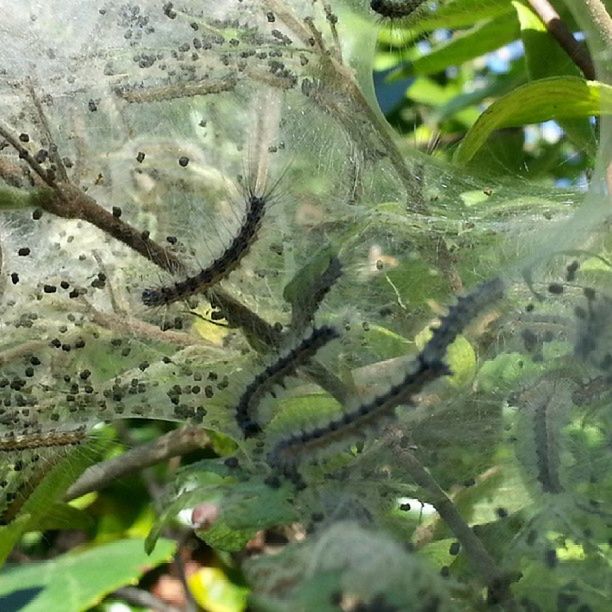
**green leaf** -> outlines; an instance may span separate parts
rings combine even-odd
[[[451,29],[471,26],[482,20],[499,16],[511,12],[511,7],[507,0],[452,0],[442,6],[437,5],[431,12],[421,12],[415,13],[415,22],[411,22],[410,19],[404,20],[411,34],[415,35],[440,28]]]
[[[542,368],[541,364],[536,363],[528,356],[518,353],[503,353],[490,360],[485,362],[480,369],[476,378],[475,384],[478,389],[487,392],[494,392],[498,390],[509,389],[518,381],[524,378],[538,373]]]
[[[525,71],[524,58],[520,58],[511,63],[509,72],[492,75],[490,77],[485,85],[474,90],[457,94],[447,102],[436,110],[432,115],[432,120],[439,122],[443,121],[452,117],[458,112],[472,106],[478,107],[483,104],[485,100],[504,95],[522,85],[526,82]]]
[[[612,86],[596,81],[587,81],[574,77],[551,77],[526,84],[496,101],[483,113],[468,132],[456,151],[454,157],[454,161],[461,164],[467,164],[495,130],[506,127],[513,127],[555,119],[576,118],[612,114]]]
[[[453,385],[460,387],[467,385],[473,379],[476,369],[476,354],[470,342],[464,336],[459,335],[449,347],[447,351],[446,360],[452,373],[448,378]],[[420,351],[434,334],[428,324],[424,329],[419,332],[415,337],[415,343]]]
[[[450,83],[445,86],[441,86],[431,78],[427,77],[418,77],[409,88],[406,95],[410,99],[418,103],[430,106],[434,108],[445,108],[447,104],[452,103],[460,92],[460,89],[456,83]],[[453,119],[459,122],[467,128],[477,120],[480,115],[478,109],[472,106],[467,108],[457,109],[453,114]]]
[[[190,576],[188,581],[191,592],[197,602],[202,608],[211,612],[240,612],[246,608],[248,589],[233,584],[219,568],[211,567],[202,567],[194,574]]]
[[[0,563],[4,563],[6,559],[27,529],[30,519],[30,514],[21,514],[13,521],[7,525],[0,526]]]
[[[539,17],[523,2],[517,0],[513,1],[520,25],[520,33],[525,52],[526,66],[530,81],[555,76],[568,76],[583,77],[581,72],[567,54],[552,37]],[[571,140],[579,147],[588,151],[591,156],[595,154],[597,145],[595,132],[588,118],[582,118],[561,120],[560,124],[566,131]]]
[[[241,550],[248,541],[259,531],[276,525],[289,523],[298,519],[295,511],[289,501],[289,495],[285,488],[274,489],[261,482],[251,481],[239,483],[230,483],[226,488],[223,496],[218,502],[220,510],[220,515],[208,529],[199,531],[198,535],[212,547],[224,551],[232,552]]]
[[[76,529],[85,530],[89,528],[93,525],[93,518],[85,512],[67,503],[57,502],[50,506],[47,513],[41,516],[37,524],[37,530],[42,531],[64,529]]]
[[[310,289],[328,266],[332,257],[337,254],[330,244],[326,244],[309,258],[306,262],[303,267],[298,270],[292,279],[288,282],[283,291],[283,298],[295,308],[303,301],[303,297]]]
[[[0,528],[0,565],[3,563],[20,536],[29,531],[42,530],[52,525],[65,527],[71,524],[72,520],[76,520],[75,512],[80,514],[77,524],[80,528],[85,524],[83,515],[76,509],[68,510],[62,503],[57,503],[68,488],[88,466],[94,463],[99,456],[99,442],[93,442],[84,447],[70,448],[67,454],[62,457],[47,458],[47,462],[55,460],[56,464],[49,468],[48,462],[44,469],[49,469],[47,473],[24,501],[13,522],[19,527],[11,525]],[[22,520],[22,516],[27,516],[28,520]],[[11,543],[9,548],[7,542]]]
[[[290,502],[290,496],[286,488],[274,489],[263,483],[251,481],[234,485],[230,490],[228,496],[221,503],[222,517],[232,529],[242,529],[246,528],[258,531],[275,525],[288,523],[298,518],[294,509]]]
[[[473,28],[457,35],[447,42],[437,47],[429,53],[416,59],[397,74],[399,78],[415,75],[427,75],[443,71],[450,66],[456,66],[494,50],[516,39],[519,34],[519,26],[515,14],[505,14],[493,19],[479,23]]]
[[[196,534],[212,548],[226,552],[237,552],[243,549],[247,542],[255,536],[256,530],[249,529],[237,530],[230,527],[221,520],[217,520],[213,525],[205,530],[196,530]]]
[[[51,561],[29,564],[6,569],[0,575],[0,597],[5,598],[6,608],[19,609],[25,612],[46,612],[50,610],[85,610],[97,604],[108,594],[120,587],[135,582],[144,574],[154,567],[171,559],[176,545],[171,540],[160,540],[154,554],[148,557],[144,550],[144,539],[124,539],[82,551],[65,554]]]

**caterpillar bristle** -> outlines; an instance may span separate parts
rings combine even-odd
[[[390,386],[386,391],[365,402],[357,402],[351,407],[345,408],[341,414],[334,417],[326,423],[307,429],[291,433],[277,441],[267,456],[269,464],[286,475],[294,474],[298,463],[302,457],[310,452],[326,448],[336,441],[350,439],[357,433],[375,425],[379,426],[386,420],[393,417],[393,409],[402,404],[410,404],[414,396],[420,392],[429,383],[445,375],[450,374],[450,370],[444,361],[448,347],[463,330],[477,316],[488,306],[503,295],[504,284],[499,277],[478,286],[466,296],[460,298],[455,306],[451,307],[447,316],[443,318],[439,327],[435,329],[432,337],[414,361],[411,368],[401,381]]]
[[[371,0],[370,6],[372,10],[380,15],[380,16],[391,19],[401,19],[409,16],[423,4],[427,0]]]
[[[334,442],[351,439],[365,429],[374,426],[380,426],[384,421],[393,416],[392,411],[398,405],[410,402],[414,395],[420,392],[426,384],[448,373],[448,367],[442,362],[427,362],[417,359],[416,368],[408,373],[401,382],[390,387],[388,391],[368,401],[354,405],[324,424],[290,434],[277,442],[268,454],[268,463],[286,475],[295,473],[295,466],[305,454],[322,449],[328,449]]]
[[[245,189],[246,211],[241,227],[226,249],[209,265],[193,275],[159,288],[147,288],[143,290],[141,297],[143,304],[148,307],[155,307],[167,305],[187,298],[197,293],[201,293],[215,286],[239,266],[256,241],[271,197],[271,191],[257,193],[254,187],[249,185]]]
[[[335,328],[328,326],[323,326],[313,329],[310,335],[304,338],[297,344],[258,374],[252,382],[247,386],[236,407],[236,422],[242,431],[245,438],[252,437],[261,431],[261,426],[253,419],[253,413],[261,399],[267,392],[272,394],[271,389],[274,385],[284,386],[284,379],[291,374],[300,366],[306,363],[324,346],[331,341],[339,337],[339,333]]]
[[[433,335],[422,352],[420,358],[429,361],[442,360],[448,348],[461,332],[480,314],[503,296],[504,292],[504,282],[499,278],[495,278],[479,285],[466,295],[458,298],[457,304],[450,307],[448,314],[442,318],[439,326],[433,329]]]

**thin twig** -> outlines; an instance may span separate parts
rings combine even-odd
[[[178,346],[186,347],[196,345],[206,344],[216,348],[216,346],[209,342],[199,335],[193,335],[183,332],[171,330],[162,330],[157,326],[138,319],[125,315],[109,314],[98,310],[83,299],[84,310],[86,311],[90,320],[100,326],[123,334],[136,335],[153,341],[174,344]]]
[[[18,139],[13,136],[9,130],[2,125],[0,125],[0,135],[18,152],[20,159],[24,159],[42,180],[45,183],[51,187],[54,187],[54,183],[49,177],[47,173],[41,165],[37,162],[26,148],[20,143]]]
[[[191,530],[182,534],[178,541],[176,551],[174,557],[174,564],[176,568],[178,576],[183,588],[186,600],[184,612],[196,612],[200,609],[194,598],[189,586],[186,571],[185,564],[181,555],[183,550],[186,546],[188,540],[193,535]]]
[[[412,479],[428,493],[428,500],[433,506],[457,538],[475,570],[482,576],[490,591],[495,590],[495,599],[500,603],[506,603],[511,605],[509,590],[509,576],[498,567],[496,562],[486,549],[481,541],[461,516],[456,507],[436,481],[409,449],[403,448],[399,442],[394,445],[394,454],[411,475]]]
[[[593,80],[596,78],[595,69],[587,47],[576,40],[566,24],[548,0],[528,0],[531,7],[541,20],[550,34],[559,44],[571,59],[578,67],[582,72],[586,79]]]
[[[167,604],[147,591],[136,587],[121,587],[109,595],[146,609],[155,610],[161,612],[182,612],[178,607]]]
[[[55,165],[56,167],[56,171],[59,175],[60,180],[66,182],[69,180],[65,165],[54,142],[48,122],[39,98],[36,93],[31,79],[29,77],[26,81],[26,86],[31,96],[43,129],[43,133],[47,140],[47,145],[49,148],[49,156]]]
[[[68,490],[63,498],[68,502],[87,493],[101,489],[120,477],[153,465],[172,457],[183,455],[205,447],[210,439],[200,426],[187,426],[163,435],[154,441],[129,450],[120,456],[97,464],[88,468]]]

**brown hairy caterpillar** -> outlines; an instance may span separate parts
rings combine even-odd
[[[266,208],[270,201],[273,188],[258,194],[255,185],[247,185],[245,189],[246,213],[242,224],[238,232],[224,252],[209,265],[194,275],[160,288],[145,288],[142,293],[142,302],[147,306],[152,307],[170,304],[211,288],[225,278],[240,265],[241,261],[248,253],[255,242],[265,214]]]
[[[339,337],[338,331],[329,325],[313,329],[310,335],[304,338],[296,345],[257,375],[253,381],[247,386],[236,407],[236,422],[242,431],[245,438],[252,437],[261,431],[261,427],[252,417],[253,412],[262,398],[274,385],[281,384],[284,378],[295,372],[296,368],[306,363],[324,346],[331,341]]]
[[[503,290],[503,282],[497,278],[477,286],[470,294],[459,299],[458,303],[450,309],[448,315],[442,319],[441,325],[434,331],[433,336],[415,360],[412,368],[399,383],[393,385],[384,393],[364,402],[357,402],[352,406],[345,409],[341,415],[320,426],[290,434],[276,443],[268,454],[268,463],[289,476],[295,476],[295,465],[302,455],[314,450],[327,447],[336,441],[343,441],[358,433],[368,426],[381,423],[383,419],[393,417],[392,410],[400,404],[409,404],[414,396],[422,390],[425,385],[451,372],[443,361],[448,347],[462,330],[493,301],[501,297]]]
[[[85,428],[80,428],[72,431],[50,431],[42,433],[37,433],[17,435],[12,433],[0,438],[0,453],[5,452],[20,451],[34,449],[42,449],[77,445],[84,441],[86,437],[86,433]]]
[[[370,4],[371,9],[383,17],[394,19],[400,19],[408,16],[414,12],[421,5],[426,1],[424,0],[372,0]]]

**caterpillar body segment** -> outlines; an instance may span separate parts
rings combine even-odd
[[[432,337],[417,357],[409,371],[398,383],[394,384],[386,391],[367,401],[355,400],[353,404],[345,407],[341,414],[322,424],[290,433],[276,442],[268,453],[268,464],[289,476],[296,475],[296,466],[303,457],[327,449],[335,442],[348,441],[364,430],[372,427],[393,416],[393,411],[398,405],[411,403],[414,396],[423,390],[427,384],[452,372],[444,361],[448,348],[460,333],[484,310],[503,295],[504,284],[499,277],[478,286],[467,295],[459,298],[457,304],[451,307],[439,326],[433,330]]]
[[[240,229],[227,248],[212,263],[195,274],[184,279],[158,288],[147,288],[143,290],[141,297],[144,306],[153,307],[167,305],[204,291],[216,285],[238,267],[255,242],[265,214],[267,205],[270,199],[269,194],[259,195],[249,188],[246,195],[247,207],[246,214]]]
[[[499,278],[495,278],[477,286],[468,294],[459,298],[456,304],[450,307],[448,314],[442,318],[439,327],[432,329],[433,335],[421,353],[420,358],[426,361],[435,361],[443,359],[448,348],[466,327],[485,310],[504,295],[504,282]]]
[[[280,384],[288,376],[294,373],[297,368],[306,363],[324,346],[340,336],[335,328],[328,326],[323,326],[313,329],[311,333],[272,363],[256,376],[253,381],[249,384],[240,398],[236,410],[236,422],[242,431],[245,438],[252,437],[261,431],[261,427],[255,419],[253,414],[258,404],[266,393],[270,391],[275,385]]]
[[[401,19],[410,15],[423,4],[427,0],[372,0],[370,4],[371,9],[382,17],[393,19]]]
[[[314,453],[321,449],[326,449],[335,442],[349,440],[368,427],[379,424],[380,421],[393,416],[393,409],[400,404],[410,403],[412,397],[421,391],[426,384],[450,372],[448,368],[442,361],[427,362],[417,358],[416,367],[411,371],[398,383],[392,386],[384,393],[364,402],[356,404],[326,423],[312,428],[292,433],[277,442],[267,456],[269,464],[287,475],[295,473],[295,466],[303,456]]]

